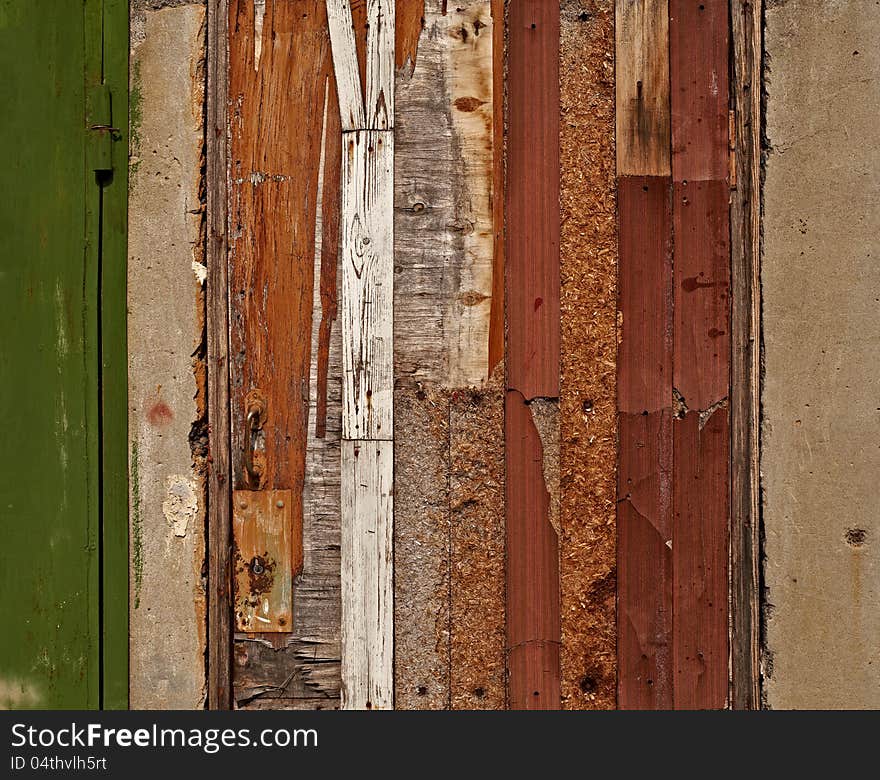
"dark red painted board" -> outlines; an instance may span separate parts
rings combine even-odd
[[[510,709],[560,709],[560,672],[559,652],[560,638],[558,538],[549,518],[549,495],[544,481],[542,444],[530,410],[521,393],[510,389],[505,396],[506,517],[507,549],[507,620],[509,703]]]
[[[618,408],[621,413],[653,411],[671,407],[672,357],[672,248],[671,183],[669,177],[622,177],[618,183],[619,239],[619,303],[621,338],[618,353]]]
[[[671,487],[672,467],[671,410],[663,410],[650,413],[623,413],[619,414],[618,524],[618,708],[623,709],[673,709],[672,641],[673,622],[672,601],[672,504]]]
[[[729,169],[728,137],[729,133],[728,71],[729,21],[728,0],[669,0],[669,46],[671,89],[672,157],[672,173],[675,181],[688,181],[727,178]]]
[[[676,709],[720,709],[726,706],[728,686],[728,513],[729,416],[727,407],[718,409],[708,416],[692,412],[673,422],[675,477],[673,499],[673,564],[674,578],[673,593],[674,639],[673,643],[674,705]]]
[[[672,495],[672,249],[671,180],[667,177],[624,177],[618,180],[620,345],[618,352],[618,667],[618,706],[623,709],[672,709]]]
[[[519,0],[509,6],[508,80],[507,84],[508,116],[506,210],[506,297],[508,342],[507,365],[508,387],[518,390],[528,400],[537,397],[559,397],[559,175],[559,5],[541,0]]]
[[[692,181],[674,184],[673,215],[675,243],[674,256],[674,386],[689,409],[703,412],[728,396],[730,357],[730,267],[728,186],[725,181],[702,181]]]

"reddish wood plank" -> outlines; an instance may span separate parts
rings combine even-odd
[[[618,408],[621,413],[631,412],[636,413],[671,408],[672,355],[672,280],[671,186],[669,177],[622,177],[618,181],[619,217],[619,309],[621,317],[621,338],[618,355]]]
[[[730,275],[728,185],[724,180],[678,182],[674,184],[673,217],[675,242],[674,259],[674,386],[690,410],[705,411],[728,396],[730,357],[730,304],[729,297]]]
[[[728,0],[669,0],[669,40],[672,134],[672,173],[676,181],[711,179],[727,179],[729,172],[728,137],[729,133],[728,76],[729,18]]]
[[[560,635],[558,542],[556,533],[549,520],[549,496],[543,474],[543,454],[541,441],[530,410],[522,394],[510,389],[505,396],[507,567],[507,620],[509,703],[510,709],[560,709],[559,639]]]
[[[558,397],[559,393],[559,119],[559,5],[538,0],[521,0],[510,5],[508,12],[508,116],[506,212],[506,297],[508,340],[508,387],[518,390],[527,400],[537,397]]]
[[[619,242],[619,303],[621,338],[618,353],[618,707],[625,709],[672,708],[672,550],[671,486],[672,474],[672,263],[671,184],[668,177],[623,177],[618,180]]]
[[[673,566],[674,576],[673,599],[674,628],[673,637],[674,705],[676,709],[719,709],[725,707],[728,688],[728,523],[729,504],[728,485],[729,433],[728,410],[725,406],[707,416],[692,412],[673,422],[675,476],[673,492]]]
[[[620,413],[619,420],[618,514],[618,708],[623,709],[671,709],[673,705],[672,645],[673,618],[672,605],[672,498],[670,493],[672,474],[672,413],[669,409],[648,413]]]

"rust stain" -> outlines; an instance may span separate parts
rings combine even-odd
[[[147,414],[148,421],[151,425],[159,427],[167,425],[172,421],[174,416],[172,411],[168,405],[163,401],[159,401],[152,405]]]
[[[395,10],[396,18],[395,42],[396,50],[396,66],[399,70],[408,64],[411,76],[416,66],[419,39],[424,28],[424,0],[405,0],[398,3]]]

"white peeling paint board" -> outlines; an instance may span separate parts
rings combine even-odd
[[[389,441],[341,442],[342,510],[341,564],[342,568],[342,705],[344,709],[391,709],[393,705],[393,444]]]
[[[361,129],[365,127],[364,101],[361,86],[356,50],[351,10],[349,0],[326,0],[326,4],[334,70],[336,78],[342,129],[347,130]]]
[[[342,278],[343,398],[342,437],[346,439],[393,439],[393,171],[394,149],[393,131],[361,131],[343,134],[341,233]]]
[[[393,129],[394,107],[395,59],[394,53],[395,41],[395,0],[368,0],[367,15],[367,35],[366,114],[367,126],[371,129]]]

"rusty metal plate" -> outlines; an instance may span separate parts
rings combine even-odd
[[[242,490],[233,492],[233,523],[235,598],[234,602],[236,630],[243,632],[290,632],[292,628],[292,592],[293,578],[301,566],[301,529],[294,529],[293,496],[292,490],[251,491]]]

